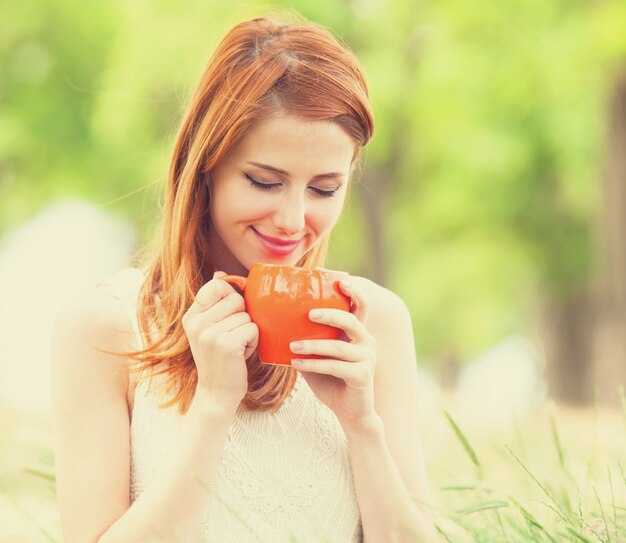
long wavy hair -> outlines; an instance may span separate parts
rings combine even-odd
[[[291,114],[305,119],[337,123],[356,143],[355,164],[360,151],[373,135],[373,120],[365,77],[357,59],[351,51],[324,28],[303,19],[289,25],[267,17],[236,24],[224,37],[205,69],[189,104],[176,140],[170,165],[160,228],[148,251],[141,259],[146,275],[139,294],[138,317],[144,348],[124,354],[134,362],[131,369],[141,371],[141,376],[163,374],[169,398],[163,402],[162,407],[177,405],[182,414],[187,411],[195,392],[197,381],[196,368],[181,320],[201,286],[211,279],[215,270],[208,240],[211,172],[256,122],[278,114]],[[242,404],[249,409],[277,410],[293,388],[297,376],[292,368],[259,364],[258,357],[254,355],[247,360],[248,390]],[[310,268],[324,265],[329,239],[323,239],[301,258],[297,265]]]

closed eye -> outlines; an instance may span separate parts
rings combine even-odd
[[[272,184],[259,182],[247,174],[244,174],[252,186],[261,190],[270,190],[272,187],[281,185],[279,184],[281,183]]]
[[[323,197],[331,197],[335,196],[336,191],[337,192],[338,188],[336,188],[332,190],[326,190],[320,189],[316,187],[310,187],[314,192]]]
[[[253,178],[248,174],[244,174],[245,178],[249,181],[252,186],[257,189],[266,191],[281,185],[281,183],[266,183],[260,182]],[[313,192],[322,197],[333,197],[337,191],[338,187],[334,189],[330,190],[326,190],[311,186],[310,188]]]

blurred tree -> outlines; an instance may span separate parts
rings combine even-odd
[[[563,3],[471,4],[451,1],[441,4],[387,3],[384,12],[375,13],[368,27],[359,20],[358,29],[367,39],[353,42],[369,71],[380,129],[369,152],[364,194],[370,197],[368,220],[374,229],[383,232],[384,249],[368,253],[380,261],[367,266],[407,299],[414,315],[416,337],[420,352],[438,360],[464,359],[505,335],[521,331],[533,335],[540,309],[572,315],[567,309],[571,298],[584,297],[592,268],[590,230],[593,196],[594,160],[597,150],[599,95],[590,57],[582,47],[587,31],[582,9]],[[577,337],[584,340],[572,319],[558,327],[555,319],[546,319],[547,344],[560,346],[551,352],[551,367],[560,368],[559,360],[575,363],[570,353],[559,351]],[[571,387],[586,386],[587,352],[576,348],[580,372],[573,372]],[[590,74],[581,86],[580,73]]]
[[[63,194],[70,192],[98,195],[99,191],[93,184],[93,167],[99,162],[98,149],[92,139],[90,121],[112,35],[115,31],[115,16],[111,5],[102,4],[94,5],[56,0],[41,2],[27,0],[19,3],[7,2],[0,3],[0,203],[0,232],[25,219]]]
[[[227,28],[238,21],[282,8],[293,9],[331,28],[355,50],[368,74],[377,124],[375,137],[364,155],[365,170],[334,236],[329,265],[367,275],[397,291],[407,302],[414,318],[418,355],[435,363],[464,361],[510,333],[522,333],[544,339],[554,394],[571,402],[590,398],[589,376],[608,373],[591,369],[591,313],[598,314],[597,330],[612,328],[617,339],[625,309],[616,305],[624,275],[613,264],[623,245],[619,173],[603,177],[604,196],[600,199],[599,166],[604,118],[619,119],[619,99],[605,100],[606,81],[620,71],[614,66],[624,55],[625,6],[616,0],[590,4],[539,0],[493,1],[337,0],[254,1],[244,4],[191,1],[183,8],[170,0],[86,4],[67,0],[25,0],[19,3],[0,3],[0,234],[54,200],[73,196],[85,197],[114,212],[132,215],[144,241],[150,236],[158,210],[158,189],[166,174],[171,146],[185,102],[212,50]],[[604,272],[599,300],[594,299],[595,212],[601,208],[598,230]],[[606,171],[623,172],[620,136],[610,133]]]
[[[614,403],[618,400],[617,385],[626,385],[626,68],[616,73],[607,107],[608,123],[606,153],[606,165],[602,181],[602,196],[598,221],[598,247],[600,266],[598,277],[595,311],[595,352],[594,383],[597,387],[601,398],[610,400]]]
[[[599,263],[595,286],[594,313],[595,318],[593,383],[597,388],[601,400],[618,401],[617,386],[626,384],[626,161],[626,35],[626,5],[622,2],[601,2],[593,12],[592,26],[594,42],[598,50],[599,64],[604,84],[603,93],[605,108],[605,129],[601,176],[601,196],[598,201],[596,217],[596,249]]]

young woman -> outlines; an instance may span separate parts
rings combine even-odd
[[[394,294],[366,279],[351,276],[342,289],[352,302],[352,311],[324,311],[318,321],[343,329],[344,339],[293,343],[293,367],[260,365],[255,353],[259,331],[246,312],[242,296],[221,278],[226,274],[245,275],[253,262],[322,267],[330,234],[340,216],[360,150],[372,136],[373,126],[366,82],[356,58],[324,29],[304,21],[289,25],[260,18],[235,26],[224,38],[204,72],[187,111],[175,145],[167,186],[160,241],[151,257],[111,278],[68,306],[58,317],[53,344],[53,388],[59,505],[65,542],[217,541],[222,542],[347,541],[436,541],[417,426],[416,364],[410,316],[404,303]],[[323,359],[298,361],[305,353],[323,355]]]

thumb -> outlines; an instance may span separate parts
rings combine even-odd
[[[227,275],[225,272],[221,271],[215,271],[213,275],[213,279],[220,278],[227,276]]]

